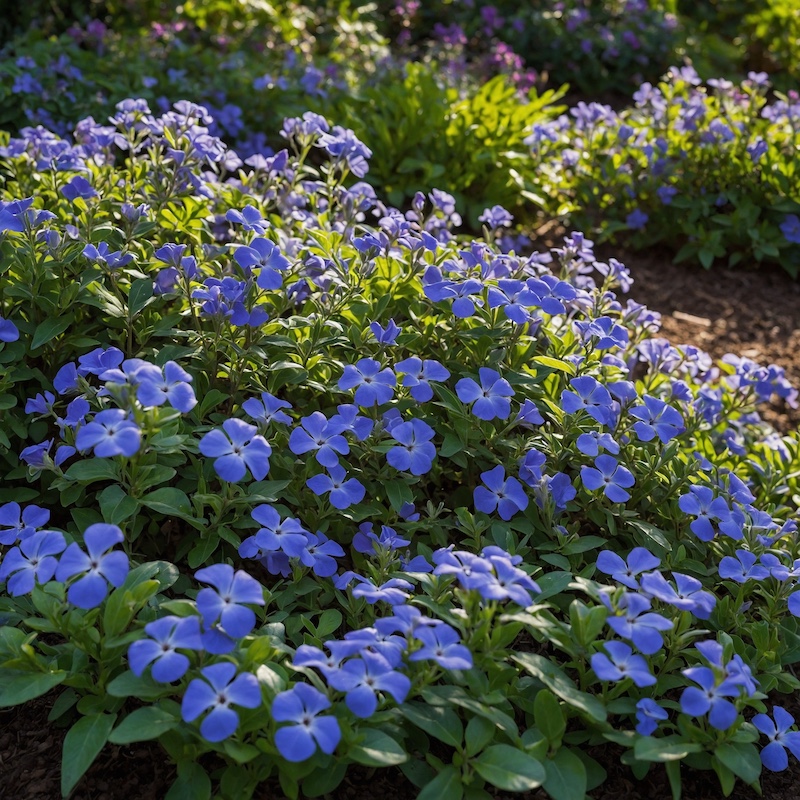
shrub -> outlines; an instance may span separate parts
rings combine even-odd
[[[0,512],[1,579],[0,705],[17,705],[61,686],[51,717],[71,725],[64,744],[62,790],[67,796],[104,744],[157,739],[179,768],[175,791],[209,798],[213,786],[201,756],[213,752],[225,765],[213,778],[221,797],[246,797],[271,776],[289,797],[330,793],[352,765],[397,766],[429,794],[544,788],[554,798],[581,798],[606,775],[584,748],[613,741],[639,778],[660,762],[677,794],[681,762],[716,772],[727,795],[738,778],[756,786],[761,768],[755,741],[792,725],[782,708],[766,718],[768,694],[799,688],[790,666],[800,658],[794,507],[800,451],[796,437],[780,437],[760,421],[754,406],[777,395],[794,404],[797,394],[778,369],[731,357],[716,364],[694,347],[675,348],[657,337],[658,315],[613,293],[631,282],[623,264],[596,262],[590,241],[575,233],[551,253],[503,254],[490,242],[453,236],[453,198],[440,190],[417,196],[406,215],[383,205],[362,180],[370,153],[355,135],[312,113],[284,122],[285,150],[238,165],[210,132],[208,110],[187,101],[156,117],[141,100],[121,103],[110,127],[84,120],[73,143],[34,129],[4,145],[5,198],[0,209],[3,481]],[[501,208],[483,214],[491,238],[508,218]],[[762,761],[780,769],[782,751],[769,744]]]

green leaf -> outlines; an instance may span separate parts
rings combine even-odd
[[[753,744],[733,743],[725,743],[718,746],[714,753],[717,758],[736,775],[749,784],[754,783],[760,776],[762,769],[762,763],[757,749]]]
[[[0,707],[8,707],[21,704],[40,696],[64,681],[69,674],[66,672],[35,673],[25,674],[16,674],[10,678],[7,671],[0,671]]]
[[[188,496],[182,491],[178,489],[169,487],[163,487],[142,497],[140,502],[147,507],[153,510],[168,516],[175,516],[182,517],[191,516],[192,507]]]
[[[65,331],[73,321],[72,315],[62,315],[64,316],[52,317],[44,321],[37,326],[30,344],[30,350],[33,351],[50,341]]]
[[[634,746],[634,756],[636,760],[652,762],[666,762],[684,759],[688,754],[700,752],[703,748],[700,744],[686,741],[679,735],[658,738],[650,736],[638,738]]]
[[[128,313],[131,318],[138,314],[148,303],[153,298],[153,281],[150,279],[139,279],[132,282],[128,296]]]
[[[535,789],[545,781],[547,774],[543,765],[527,753],[509,745],[499,744],[490,747],[486,750],[476,759],[471,762],[482,778],[494,786],[505,791],[520,792]]]
[[[394,510],[399,512],[405,502],[413,502],[413,493],[406,481],[396,480],[394,481],[388,481],[385,485],[387,496]]]
[[[114,725],[116,715],[108,714],[95,714],[81,718],[68,732],[64,740],[62,754],[61,785],[62,795],[66,797],[72,790],[103,748]]]
[[[417,796],[417,800],[460,800],[463,796],[463,786],[460,779],[460,773],[454,766],[448,766],[441,770],[434,779],[425,786]]]
[[[79,483],[88,484],[100,480],[119,480],[119,474],[118,467],[115,462],[107,458],[93,458],[77,462],[70,467],[65,473],[65,477],[69,480],[75,481]]]
[[[466,751],[469,756],[473,756],[480,752],[493,740],[497,726],[491,721],[482,716],[476,716],[470,719],[466,727],[465,736]]]
[[[403,748],[391,737],[379,730],[367,727],[363,732],[363,739],[357,744],[351,747],[347,756],[357,763],[371,767],[378,767],[395,766],[403,763],[408,760],[408,756]]]
[[[546,689],[542,689],[536,695],[534,702],[534,716],[536,726],[547,739],[554,748],[559,746],[566,729],[566,720],[560,704],[554,694]]]
[[[532,675],[539,680],[557,696],[572,706],[579,709],[597,722],[602,723],[607,720],[607,710],[600,700],[584,692],[579,691],[576,685],[561,668],[557,666],[544,657],[533,653],[515,653],[510,657],[521,665]]]
[[[544,788],[553,800],[584,800],[587,787],[585,767],[579,758],[568,749],[560,749],[553,758],[546,761],[546,779],[544,783]]]
[[[199,764],[192,762],[180,762],[178,766],[178,777],[165,796],[165,800],[211,800],[211,781],[207,773]]]
[[[106,487],[98,496],[98,500],[103,517],[106,523],[117,525],[133,516],[139,507],[138,501],[126,494],[122,488],[116,484]]]
[[[165,694],[170,693],[170,687],[157,683],[151,678],[145,675],[137,677],[130,671],[126,671],[112,680],[106,687],[107,693],[113,697],[136,697],[141,700],[148,701],[156,700]]]
[[[574,365],[568,362],[564,361],[548,356],[537,356],[530,359],[530,362],[534,364],[539,364],[552,370],[564,372],[570,375],[575,375],[576,369]]]
[[[399,709],[403,716],[427,734],[441,741],[454,747],[460,746],[463,736],[463,728],[460,718],[452,709],[442,706],[427,706],[420,703],[410,703],[401,705]]]
[[[344,778],[347,770],[347,766],[345,762],[340,762],[331,767],[319,767],[307,777],[303,779],[303,783],[302,788],[304,797],[313,798],[331,794],[339,785]]]
[[[126,744],[154,739],[177,725],[179,721],[174,715],[158,707],[151,706],[137,709],[127,715],[119,725],[109,734],[108,741],[114,744]]]

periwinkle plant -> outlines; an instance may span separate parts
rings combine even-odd
[[[7,490],[0,511],[2,602],[0,670],[15,681],[2,697],[9,706],[63,685],[57,712],[73,725],[63,756],[69,762],[92,730],[117,743],[156,737],[179,766],[178,789],[211,784],[197,757],[212,750],[224,762],[221,789],[245,797],[276,773],[287,796],[335,790],[350,764],[401,767],[412,782],[434,794],[445,779],[463,791],[544,789],[556,798],[581,798],[596,784],[597,764],[580,747],[610,742],[622,745],[637,775],[681,752],[694,767],[714,769],[727,793],[738,778],[755,785],[760,773],[758,731],[769,738],[762,762],[777,769],[794,746],[792,723],[776,707],[774,724],[766,715],[770,693],[795,691],[800,590],[792,505],[800,447],[795,436],[778,437],[757,414],[773,394],[793,404],[798,396],[779,368],[732,357],[716,364],[699,350],[658,339],[658,315],[616,299],[615,288],[632,280],[623,265],[596,262],[590,240],[575,232],[549,254],[527,256],[456,236],[441,220],[453,201],[444,191],[417,198],[410,213],[388,208],[346,177],[362,177],[369,152],[355,138],[315,116],[287,121],[288,149],[269,167],[239,164],[209,132],[208,110],[186,103],[158,118],[132,99],[121,104],[115,123],[126,150],[104,135],[80,147],[33,132],[13,143],[4,211],[9,216],[1,245],[10,267],[0,278],[1,313],[20,335],[3,339],[9,424],[0,431],[21,455],[3,467]],[[111,268],[85,247],[101,239],[136,256]],[[36,164],[43,141],[71,159],[47,173]],[[23,300],[37,291],[65,314],[57,327],[42,318],[43,306]],[[60,189],[79,173],[96,192],[67,201]],[[31,236],[33,202],[55,215],[35,222],[47,236]],[[68,770],[62,790],[70,792],[80,776]],[[311,152],[331,156],[322,166],[307,163]],[[677,792],[680,771],[666,769]],[[22,188],[37,200],[19,203]]]

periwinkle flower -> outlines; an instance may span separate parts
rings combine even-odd
[[[427,473],[432,467],[433,459],[436,455],[436,448],[430,441],[434,436],[434,430],[424,421],[417,419],[413,419],[393,426],[390,433],[398,444],[387,452],[386,457],[389,464],[397,470],[410,472],[414,475],[421,475]]]
[[[654,700],[650,698],[641,698],[636,705],[636,713],[637,721],[636,732],[644,736],[649,736],[653,734],[657,728],[659,722],[668,718],[667,712]]]
[[[773,709],[774,720],[767,715],[762,713],[754,716],[751,722],[760,732],[769,738],[769,743],[761,750],[761,759],[764,766],[772,771],[784,771],[788,766],[787,748],[798,759],[800,759],[800,732],[788,730],[796,723],[794,717],[782,707],[776,705]]]
[[[394,345],[399,334],[401,333],[402,329],[396,325],[393,319],[390,319],[385,329],[376,321],[371,322],[369,328],[378,343],[382,345]]]
[[[613,579],[627,587],[635,590],[639,588],[639,583],[635,576],[645,571],[652,570],[660,565],[661,561],[644,547],[635,547],[630,553],[626,561],[613,551],[604,550],[599,553],[596,560],[596,566],[599,571],[610,575]]]
[[[345,704],[358,718],[369,718],[376,712],[378,703],[378,691],[391,695],[397,704],[401,704],[405,699],[411,687],[411,681],[407,676],[395,670],[385,658],[377,654],[364,649],[358,658],[348,660],[337,670],[328,675],[327,680],[331,687],[346,693]]]
[[[512,477],[506,478],[503,465],[498,465],[492,469],[481,473],[481,479],[485,485],[476,487],[474,491],[474,499],[476,510],[489,514],[496,510],[502,519],[509,520],[519,511],[523,511],[527,508],[529,500],[520,482]]]
[[[310,451],[314,451],[316,460],[325,467],[333,467],[339,464],[338,454],[345,455],[349,454],[350,449],[346,439],[331,426],[325,415],[320,412],[314,412],[310,415],[302,418],[300,427],[296,427],[290,435],[288,444],[290,451],[296,455],[301,455]]]
[[[614,420],[613,401],[608,389],[591,376],[586,375],[571,379],[570,383],[572,390],[563,390],[561,397],[561,406],[566,413],[571,414],[583,410],[598,422],[604,425],[612,424]]]
[[[738,549],[735,557],[725,556],[720,560],[718,571],[720,578],[729,579],[742,584],[750,580],[763,580],[771,576],[771,571],[767,567],[756,564],[757,556],[750,551]]]
[[[341,732],[337,718],[330,716],[320,716],[321,712],[329,708],[332,704],[320,691],[307,684],[299,683],[290,690],[279,693],[272,702],[271,715],[276,722],[288,722],[292,724],[279,728],[275,734],[275,744],[279,752],[287,761],[294,762],[305,761],[315,753],[318,748],[327,754],[333,754],[341,738]]]
[[[223,424],[224,433],[218,429],[210,431],[200,440],[199,449],[203,456],[214,458],[214,469],[219,477],[230,482],[239,482],[249,469],[255,480],[263,480],[269,471],[269,460],[272,450],[264,437],[257,434],[257,428],[237,418],[227,419]]]
[[[693,717],[700,717],[708,714],[708,722],[717,730],[726,730],[734,724],[738,715],[735,705],[727,698],[738,697],[741,693],[740,685],[729,679],[718,680],[713,671],[707,667],[699,666],[681,670],[686,677],[698,684],[700,688],[688,686],[683,692],[680,699],[681,711]]]
[[[269,290],[282,288],[283,280],[281,273],[290,266],[290,262],[280,251],[277,245],[269,239],[262,237],[258,237],[251,242],[250,246],[241,246],[236,249],[234,257],[238,264],[248,271],[256,267],[261,268],[256,281],[260,288]]]
[[[450,670],[467,670],[473,666],[472,654],[468,647],[462,644],[458,632],[446,623],[433,626],[417,627],[414,631],[413,635],[423,646],[415,650],[408,657],[409,661],[433,660],[442,668]],[[399,608],[395,608],[395,614],[399,613]]]
[[[226,213],[226,220],[242,225],[245,231],[252,231],[262,236],[266,231],[269,225],[263,218],[259,210],[251,205],[247,205],[240,211],[236,209],[229,209]]]
[[[128,574],[129,564],[127,554],[110,548],[123,541],[123,533],[116,525],[97,523],[86,528],[83,537],[87,552],[83,551],[77,543],[71,543],[62,556],[56,570],[56,580],[64,582],[80,574],[79,579],[71,584],[66,597],[70,603],[84,609],[94,608],[102,603],[108,593],[109,584],[115,587],[121,586]]]
[[[685,430],[682,417],[678,411],[659,399],[645,394],[642,398],[644,405],[634,407],[629,410],[629,414],[638,420],[632,427],[641,441],[650,441],[657,436],[662,443],[666,443]]]
[[[73,202],[79,198],[84,199],[88,199],[92,197],[97,196],[97,192],[85,178],[81,176],[76,176],[61,188],[61,192],[68,201]]]
[[[612,606],[608,592],[602,592],[600,596],[601,602],[612,612],[607,619],[607,623],[617,635],[629,640],[645,655],[653,655],[663,646],[663,638],[660,631],[672,629],[674,626],[673,622],[654,612],[649,611],[652,605],[649,599],[638,594],[627,592],[619,599],[616,609]]]
[[[388,402],[393,397],[396,378],[392,370],[388,367],[382,370],[379,362],[369,358],[365,358],[358,361],[356,365],[346,365],[337,385],[340,390],[345,391],[355,388],[355,403],[361,407],[370,407]]]
[[[147,666],[152,664],[151,673],[154,680],[163,683],[170,683],[183,677],[190,665],[189,659],[185,654],[177,652],[178,648],[196,651],[203,649],[203,642],[200,632],[200,618],[196,616],[180,617],[169,615],[150,622],[144,628],[147,637],[136,641],[131,644],[128,651],[128,661],[132,672],[140,677]]]
[[[698,619],[708,620],[716,604],[716,599],[714,595],[702,589],[702,583],[693,577],[677,572],[672,573],[676,586],[671,585],[659,571],[643,574],[640,581],[642,590],[652,596],[681,610],[691,611]]]
[[[480,385],[471,378],[464,378],[459,380],[456,385],[456,393],[461,402],[472,405],[471,411],[473,415],[482,420],[490,421],[496,418],[507,419],[510,414],[511,406],[509,398],[515,394],[509,382],[493,369],[482,367],[479,370]]]
[[[610,641],[602,643],[606,653],[598,652],[593,654],[590,660],[591,666],[598,678],[602,681],[616,682],[630,678],[636,686],[640,688],[656,684],[656,679],[651,673],[643,656],[634,654],[629,646],[620,642]]]
[[[338,464],[328,469],[328,474],[319,474],[311,477],[305,484],[318,496],[328,493],[329,502],[336,508],[343,510],[354,504],[360,503],[366,492],[365,487],[355,478],[346,479],[346,470]]]
[[[0,316],[0,342],[10,343],[16,341],[20,338],[20,334],[16,325],[10,320],[8,320]]]
[[[96,457],[111,457],[119,455],[130,457],[134,455],[139,451],[141,443],[141,432],[137,425],[129,419],[128,413],[121,409],[107,409],[97,413],[91,422],[80,428],[76,437],[75,444],[76,448],[82,452],[93,448]]]
[[[63,551],[66,545],[63,535],[59,532],[51,531],[38,531],[25,538],[18,547],[11,548],[6,554],[0,566],[0,582],[7,581],[6,591],[12,596],[24,595],[32,591],[36,583],[44,584],[52,578],[58,568],[55,556]]]
[[[85,257],[90,260],[104,265],[113,270],[124,266],[131,262],[134,258],[133,254],[129,253],[124,254],[120,251],[111,251],[107,242],[100,242],[99,247],[92,244],[87,244],[82,252]]]
[[[184,370],[174,361],[169,361],[163,367],[162,374],[158,376],[146,373],[137,385],[136,396],[143,407],[156,407],[168,402],[171,407],[183,413],[188,413],[197,403],[194,391],[190,385],[193,380],[192,376]]]
[[[35,505],[30,505],[22,509],[18,503],[12,501],[0,506],[0,544],[7,545],[13,545],[19,540],[23,540],[27,538],[39,528],[47,524],[50,518],[50,511]]]
[[[616,459],[608,455],[600,455],[595,460],[595,467],[582,466],[581,471],[581,479],[585,488],[594,491],[602,488],[605,495],[613,502],[625,502],[630,499],[630,494],[625,490],[634,485],[635,481],[631,472],[625,467],[619,464]]]
[[[201,670],[202,679],[198,678],[191,681],[184,694],[181,707],[182,719],[187,722],[192,722],[207,710],[211,709],[200,725],[200,733],[209,743],[222,741],[234,733],[239,723],[239,715],[229,706],[233,704],[247,708],[257,708],[261,703],[261,694],[259,682],[255,676],[249,673],[236,674],[237,668],[234,663],[226,662],[208,665]]]
[[[242,404],[242,408],[251,418],[260,423],[266,425],[274,422],[288,425],[292,422],[291,418],[280,409],[287,408],[291,408],[291,404],[283,400],[278,399],[269,393],[263,392],[259,398],[251,398],[247,400]]]
[[[438,362],[434,360],[423,360],[417,357],[411,357],[395,364],[395,370],[399,373],[403,373],[402,385],[410,388],[411,396],[420,403],[431,400],[434,394],[430,382],[439,382],[446,381],[450,376],[450,372]]]
[[[197,595],[196,603],[206,629],[216,625],[232,638],[241,638],[250,633],[256,622],[255,612],[243,604],[264,605],[263,590],[260,583],[243,570],[234,571],[233,567],[227,564],[216,564],[196,571],[195,578],[200,582],[210,584],[215,588],[202,588]]]

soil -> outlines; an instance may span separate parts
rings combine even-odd
[[[765,364],[774,363],[783,366],[790,381],[800,386],[800,285],[778,268],[763,267],[756,271],[735,271],[717,268],[712,271],[672,264],[669,258],[655,254],[622,254],[613,254],[629,266],[636,281],[630,296],[663,314],[663,335],[675,344],[690,343],[700,346],[717,358],[731,351]],[[60,758],[65,730],[46,722],[55,692],[19,708],[0,709],[0,798],[11,800],[57,800],[60,796]],[[107,745],[75,790],[71,800],[158,800],[164,797],[176,775],[174,767],[156,742],[122,746]],[[593,800],[672,800],[664,771],[656,764],[643,781],[636,781],[613,747],[593,753],[608,771],[608,780],[591,794]],[[335,800],[411,800],[417,792],[398,770],[353,770],[332,796]],[[796,800],[800,794],[800,762],[791,758],[790,768],[783,773],[766,773],[762,776],[763,800]],[[686,770],[684,774],[684,800],[719,800],[722,796],[715,774]],[[798,428],[800,412],[783,406],[768,411],[765,415],[782,432]],[[277,785],[270,783],[260,791],[257,800],[273,800],[284,796]],[[731,796],[735,800],[756,800],[757,794],[748,787],[738,784]],[[529,800],[544,800],[547,795],[540,791],[512,796]],[[800,703],[783,702],[800,720]],[[513,795],[496,794],[498,799]]]

